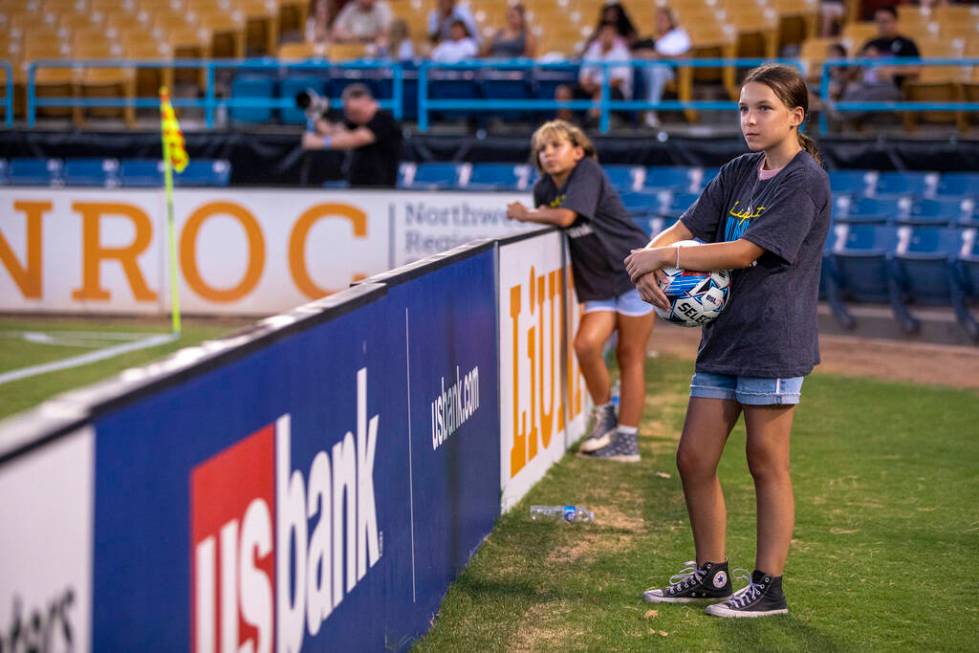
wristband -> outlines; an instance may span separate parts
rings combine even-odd
[[[325,135],[322,140],[322,141],[324,148],[330,148],[331,146],[332,141],[332,137],[329,135]]]

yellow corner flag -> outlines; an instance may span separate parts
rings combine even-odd
[[[172,328],[173,333],[179,334],[181,330],[179,295],[177,268],[177,249],[173,203],[173,184],[172,171],[182,172],[189,164],[189,157],[186,151],[183,134],[171,103],[168,89],[164,86],[160,90],[161,131],[163,151],[165,188],[168,228]]]
[[[185,149],[184,138],[177,118],[170,100],[169,91],[163,86],[160,90],[161,110],[161,127],[165,161],[175,170],[180,173],[184,170],[189,162],[189,157]]]

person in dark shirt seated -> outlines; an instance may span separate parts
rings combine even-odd
[[[497,31],[484,50],[484,56],[496,58],[509,58],[534,57],[536,50],[536,39],[529,29],[526,18],[526,10],[523,4],[517,3],[509,6],[506,12],[506,25]]]
[[[302,143],[304,149],[311,150],[333,149],[349,151],[349,158],[345,167],[348,184],[352,187],[395,187],[403,139],[401,127],[389,112],[381,109],[366,85],[355,83],[346,87],[342,95],[343,102],[344,122],[339,123],[320,118],[316,123],[316,130],[304,133]]]

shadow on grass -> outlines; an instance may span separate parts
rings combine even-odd
[[[753,651],[765,652],[800,651],[817,651],[821,653],[834,653],[846,650],[826,633],[790,615],[751,619],[725,619],[713,618],[719,638],[728,644],[730,650],[739,650],[743,648]]]

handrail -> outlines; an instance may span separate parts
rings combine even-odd
[[[874,111],[900,112],[905,111],[979,111],[979,102],[891,101],[835,101],[830,98],[830,69],[842,67],[880,67],[959,66],[972,66],[979,65],[979,58],[924,58],[890,57],[882,58],[827,59],[822,63],[820,81],[820,95],[826,108],[841,112]],[[822,110],[819,119],[819,134],[826,135],[829,129],[829,120],[828,111]]]
[[[599,131],[604,134],[609,132],[611,113],[615,111],[636,110],[725,110],[737,108],[735,101],[689,101],[673,100],[653,102],[646,100],[615,100],[611,98],[610,75],[603,74],[600,99],[597,104],[591,100],[560,101],[553,99],[523,100],[433,100],[428,98],[429,70],[467,70],[500,69],[508,71],[550,69],[576,70],[583,66],[607,68],[629,67],[634,68],[647,68],[663,65],[692,68],[749,68],[772,62],[783,63],[801,68],[799,60],[747,58],[738,59],[718,58],[676,58],[672,59],[633,59],[628,61],[584,62],[580,60],[555,62],[541,62],[525,59],[486,59],[455,63],[423,62],[419,65],[418,110],[418,131],[425,133],[428,128],[428,113],[432,110],[460,110],[479,111],[580,109],[599,108]]]
[[[0,68],[4,69],[6,94],[4,99],[5,111],[5,124],[7,128],[12,128],[14,119],[14,69],[12,63],[7,60],[0,59]]]
[[[295,70],[381,70],[389,72],[392,83],[392,98],[377,98],[381,107],[392,111],[396,119],[401,119],[403,108],[403,67],[384,61],[334,62],[326,60],[286,62],[270,59],[217,60],[191,59],[152,60],[127,60],[107,59],[103,60],[38,60],[29,63],[27,71],[27,126],[32,129],[36,123],[37,107],[118,107],[151,108],[159,106],[159,97],[116,98],[36,97],[36,74],[39,69],[45,68],[81,70],[86,68],[155,69],[169,68],[182,69],[205,69],[205,81],[204,98],[172,98],[174,107],[201,108],[205,111],[205,123],[208,128],[214,127],[215,111],[218,107],[265,108],[293,108],[293,99],[224,98],[218,99],[216,92],[216,69],[268,70],[272,71]]]

